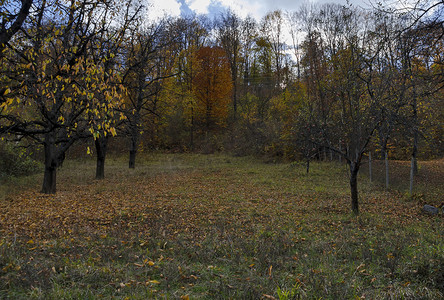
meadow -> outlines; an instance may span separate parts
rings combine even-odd
[[[95,164],[93,158],[66,161],[58,174],[58,191],[54,196],[39,193],[42,174],[5,180],[0,185],[0,298],[23,299],[438,299],[444,297],[444,270],[443,213],[432,216],[421,212],[424,204],[440,206],[444,199],[444,160],[421,162],[414,195],[408,195],[409,162],[391,162],[392,187],[387,191],[384,186],[383,164],[376,161],[373,167],[374,180],[370,182],[364,166],[359,178],[360,216],[351,214],[347,166],[336,162],[312,162],[309,175],[305,171],[305,165],[297,163],[265,163],[258,158],[221,155],[175,154],[145,154],[139,158],[136,169],[128,169],[126,157],[112,157],[107,160],[105,180],[94,180]]]

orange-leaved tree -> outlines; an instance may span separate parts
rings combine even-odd
[[[210,130],[224,125],[228,115],[228,106],[230,102],[232,89],[232,83],[229,62],[225,51],[219,47],[201,47],[196,54],[196,60],[198,64],[197,71],[193,79],[193,90],[196,100],[194,108],[196,122],[201,124],[207,132]]]

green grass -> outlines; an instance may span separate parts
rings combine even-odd
[[[422,199],[409,200],[396,189],[386,191],[378,181],[370,183],[363,173],[359,181],[361,214],[357,217],[350,213],[348,174],[343,164],[315,162],[311,164],[310,174],[305,174],[305,167],[297,164],[267,164],[250,157],[231,157],[223,155],[145,154],[139,159],[135,170],[128,170],[125,158],[108,158],[105,181],[92,180],[94,173],[93,159],[67,161],[59,174],[58,195],[48,196],[37,194],[30,179],[13,183],[22,186],[7,195],[0,203],[0,298],[27,299],[187,299],[324,299],[440,299],[444,293],[444,252],[442,215],[430,216],[420,213],[424,199],[437,202],[428,182],[418,181],[418,188],[428,187]],[[430,176],[423,167],[423,178]]]

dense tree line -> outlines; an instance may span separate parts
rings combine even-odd
[[[0,132],[3,138],[24,147],[41,145],[45,164],[45,173],[42,191],[50,194],[56,192],[56,171],[61,165],[69,148],[80,139],[94,139],[97,158],[97,178],[103,178],[109,137],[118,136],[118,143],[128,145],[129,167],[134,169],[138,150],[141,146],[179,151],[228,151],[237,155],[260,154],[306,160],[308,173],[310,159],[324,157],[339,158],[349,164],[352,210],[358,214],[357,176],[364,157],[370,152],[379,153],[381,158],[412,159],[412,175],[417,172],[416,157],[430,158],[442,156],[444,73],[443,59],[444,7],[443,1],[418,2],[416,7],[408,9],[392,9],[382,6],[367,10],[334,4],[306,5],[294,12],[273,11],[258,22],[250,17],[241,18],[231,11],[226,11],[214,20],[201,16],[147,20],[147,8],[134,1],[38,0],[30,1],[4,0],[2,4],[0,42]]]

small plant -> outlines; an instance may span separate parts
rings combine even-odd
[[[301,284],[299,283],[295,283],[295,285],[290,289],[292,290],[282,289],[279,286],[277,289],[277,293],[278,297],[280,300],[284,300],[300,298],[302,297],[302,293]]]

